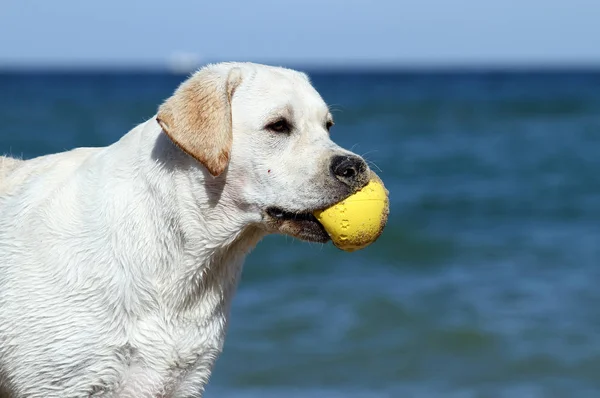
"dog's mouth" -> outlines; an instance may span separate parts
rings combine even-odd
[[[313,214],[313,211],[295,212],[287,211],[278,207],[270,207],[266,209],[266,214],[268,218],[267,223],[270,227],[274,228],[277,232],[292,236],[306,241],[324,243],[329,240],[329,236],[322,225],[321,225]]]

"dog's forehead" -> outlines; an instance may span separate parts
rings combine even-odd
[[[327,105],[317,91],[310,82],[306,74],[293,70],[275,67],[260,67],[255,69],[246,84],[242,83],[244,87],[240,87],[240,94],[254,107],[258,106],[266,113],[283,109],[292,109],[296,112],[306,116],[313,115],[322,118],[328,111]]]

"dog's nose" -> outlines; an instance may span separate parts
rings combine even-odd
[[[364,179],[367,170],[367,166],[363,159],[356,156],[348,155],[337,155],[332,158],[330,169],[333,175],[339,180],[349,186],[354,186],[362,180]]]

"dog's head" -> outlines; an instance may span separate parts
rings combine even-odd
[[[223,191],[239,210],[247,214],[251,223],[257,224],[271,232],[278,232],[309,241],[324,242],[329,238],[323,228],[312,215],[313,210],[326,208],[350,195],[368,183],[370,171],[362,158],[336,145],[328,133],[334,121],[328,108],[305,74],[293,70],[246,63],[226,63],[207,66],[198,72],[180,86],[172,96],[159,109],[157,120],[164,131],[178,147],[193,157],[222,185]]]

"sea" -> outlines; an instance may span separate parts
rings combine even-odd
[[[232,310],[228,337],[206,392],[205,397],[442,398],[600,398],[600,71],[496,70],[403,71],[305,70],[332,110],[336,123],[331,133],[333,140],[365,157],[390,191],[391,214],[386,229],[377,242],[361,251],[346,254],[330,244],[311,244],[280,236],[267,236],[248,257]],[[117,140],[137,124],[150,118],[186,75],[143,71],[11,71],[0,73],[0,152],[28,158],[84,146],[105,146]]]

